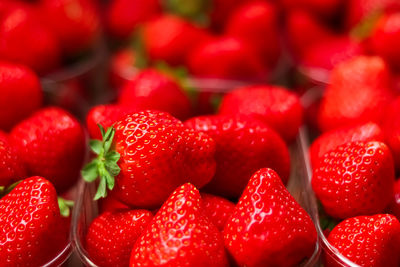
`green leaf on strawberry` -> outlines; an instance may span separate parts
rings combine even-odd
[[[70,200],[67,200],[60,197],[57,198],[57,199],[60,210],[60,213],[62,217],[69,217],[70,215],[70,210],[73,206],[74,205],[74,201]]]

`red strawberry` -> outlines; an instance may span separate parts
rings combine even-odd
[[[68,233],[68,229],[62,219],[55,189],[50,182],[41,177],[35,176],[24,180],[12,190],[9,194],[0,199],[0,257],[2,260],[1,266],[40,266],[44,265],[55,256],[67,245]]]
[[[86,121],[87,127],[91,138],[96,139],[100,139],[101,141],[102,136],[98,124],[103,125],[103,128],[107,128],[126,115],[132,113],[138,109],[135,107],[119,105],[107,104],[105,105],[99,105],[92,108],[89,112],[87,116]]]
[[[284,183],[287,183],[290,172],[290,161],[288,149],[284,141],[272,130],[262,122],[253,118],[230,116],[215,115],[213,116],[205,116],[193,118],[187,121],[185,125],[194,129],[205,133],[215,140],[216,144],[216,152],[215,157],[217,164],[217,169],[214,177],[206,187],[207,190],[220,195],[233,198],[240,196],[249,179],[254,172],[263,167],[269,167],[276,170],[281,176]]]
[[[390,74],[387,66],[381,58],[375,57],[359,56],[337,65],[334,69],[331,75],[330,84],[326,89],[325,94],[321,103],[318,121],[321,131],[327,131],[344,126],[371,121],[376,122],[380,122],[385,108],[392,96],[392,83]]]
[[[384,135],[382,129],[376,124],[372,122],[367,123],[344,127],[329,131],[324,133],[315,140],[312,144],[310,148],[310,152],[311,162],[313,166],[317,165],[320,158],[326,153],[345,143],[355,141],[384,141]]]
[[[110,32],[113,35],[120,38],[127,38],[131,36],[140,24],[148,20],[153,18],[161,13],[161,8],[160,1],[156,0],[116,0],[110,2],[108,9],[106,10],[107,14],[107,25]]]
[[[0,59],[7,60],[24,64],[30,67],[41,74],[50,71],[59,65],[60,57],[59,45],[56,39],[47,27],[40,22],[34,9],[25,5],[16,5],[9,9],[0,17]]]
[[[297,95],[281,87],[265,85],[257,85],[238,88],[232,92],[227,94],[223,99],[219,111],[220,114],[240,114],[254,116],[262,120],[275,130],[287,141],[293,141],[295,138],[302,123],[303,108]]]
[[[142,33],[142,39],[145,51],[151,60],[156,61],[164,61],[172,65],[179,65],[184,63],[189,52],[196,46],[210,38],[209,33],[203,29],[191,24],[183,19],[172,15],[163,15],[148,22],[143,26]]]
[[[10,144],[8,140],[8,136],[4,132],[0,131],[0,187],[5,186],[5,187],[21,179],[26,177],[26,172],[25,167],[22,162],[18,155],[17,150],[12,146]]]
[[[226,222],[232,214],[235,207],[235,204],[228,200],[224,198],[214,195],[203,193],[201,195],[202,199],[202,203],[204,211],[209,220],[217,227],[219,231],[223,231]]]
[[[232,13],[242,4],[248,2],[248,0],[213,0],[212,2],[209,14],[211,22],[212,27],[216,30],[218,31],[223,29],[226,22]]]
[[[249,43],[258,53],[265,63],[270,69],[274,68],[280,55],[280,38],[278,30],[278,12],[273,3],[259,0],[257,1],[253,1],[242,5],[234,11],[227,22],[226,29],[227,34],[241,38]]]
[[[400,220],[400,179],[397,179],[394,186],[394,197],[390,206],[390,213],[397,217],[398,220]]]
[[[130,80],[136,75],[139,70],[136,66],[137,62],[137,55],[135,51],[131,49],[127,48],[116,52],[111,57],[109,78],[111,86],[116,92],[118,95],[120,92],[122,87],[126,82]]]
[[[385,111],[385,115],[383,121],[383,127],[385,138],[387,144],[391,150],[395,164],[397,170],[400,170],[400,118],[398,114],[400,113],[400,97],[396,97],[392,102]]]
[[[280,1],[286,10],[292,10],[301,9],[311,13],[325,19],[327,18],[331,18],[336,15],[340,7],[346,2],[343,0],[327,0],[322,2],[318,0],[280,0]]]
[[[137,241],[132,250],[130,262],[130,267],[141,266],[213,266],[217,267],[224,266],[228,266],[223,244],[222,236],[217,229],[208,219],[203,213],[200,194],[196,188],[190,184],[185,184],[175,190],[163,205]]]
[[[167,112],[180,119],[185,119],[190,117],[192,110],[190,100],[183,90],[183,88],[174,80],[161,72],[154,69],[148,69],[141,72],[130,81],[123,86],[122,91],[118,99],[118,102],[123,105],[127,105],[134,107],[138,110],[153,109]]]
[[[86,166],[83,171],[83,177],[90,182],[100,176],[100,183],[95,199],[106,196],[106,187],[111,191],[115,187],[113,192],[118,199],[131,206],[137,206],[149,208],[155,208],[162,204],[171,192],[178,186],[186,182],[191,182],[200,188],[210,181],[215,172],[215,162],[214,158],[215,144],[213,140],[205,134],[189,129],[178,120],[167,113],[155,111],[144,111],[133,114],[129,114],[117,121],[113,128],[109,128],[103,135],[103,141],[91,141],[92,150],[100,156]]]
[[[262,59],[258,56],[256,51],[243,40],[235,37],[225,36],[208,41],[198,46],[192,51],[188,57],[187,65],[192,74],[196,76],[209,78],[236,79],[265,80],[268,78],[268,71],[264,65],[263,67]]]
[[[327,153],[322,157],[314,169],[312,181],[312,186],[326,213],[333,217],[342,219],[362,215],[369,215],[381,212],[387,207],[393,196],[394,174],[394,169],[392,157],[388,147],[383,143],[374,141],[366,142],[359,141],[346,143]]]
[[[0,129],[8,130],[18,122],[28,116],[42,105],[43,96],[39,80],[35,73],[25,66],[4,62],[0,62],[0,92],[1,96],[0,101]]]
[[[133,209],[124,203],[118,200],[112,190],[110,193],[111,194],[108,194],[106,198],[99,199],[99,211],[100,213],[109,212],[114,213],[112,212],[116,212],[129,210]]]
[[[85,140],[82,128],[77,120],[67,112],[59,108],[53,107],[48,107],[38,111],[31,116],[15,126],[10,134],[10,143],[17,148],[22,160],[25,164],[29,175],[41,175],[48,178],[60,192],[66,190],[75,183],[79,176],[79,171],[82,166],[85,152]]]
[[[394,216],[386,214],[380,214],[372,216],[361,216],[348,219],[340,223],[333,229],[329,235],[328,240],[340,253],[358,266],[372,266],[376,267],[385,266],[399,266],[400,262],[400,251],[398,245],[400,241],[400,223]],[[325,255],[326,267],[337,266],[344,266],[334,259]]]
[[[103,267],[112,266],[128,266],[131,251],[133,246],[143,231],[150,222],[153,216],[151,212],[146,210],[133,210],[129,211],[112,213],[108,212],[102,214],[93,221],[89,227],[86,237],[86,249],[92,261],[96,264]]]
[[[252,176],[248,184],[225,227],[224,232],[225,246],[240,266],[296,266],[301,263],[304,259],[312,255],[317,241],[317,234],[312,221],[309,216],[290,194],[283,184],[279,176],[272,169],[261,169]]]

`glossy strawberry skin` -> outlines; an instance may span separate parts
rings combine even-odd
[[[155,111],[144,111],[127,115],[116,123],[114,127],[116,131],[114,140],[115,150],[121,155],[118,164],[122,170],[116,178],[115,194],[120,200],[129,205],[150,208],[155,208],[162,204],[171,192],[178,186],[186,182],[191,182],[200,188],[210,181],[215,172],[215,162],[214,158],[215,144],[213,140],[205,134],[184,127],[182,122],[167,113]]]
[[[384,133],[380,126],[372,122],[368,122],[368,123],[345,127],[326,132],[319,136],[312,144],[310,148],[310,154],[311,162],[313,166],[317,165],[320,158],[326,153],[345,143],[355,141],[379,141],[384,142]]]
[[[132,211],[117,212],[113,213],[107,212],[100,215],[90,224],[86,238],[86,248],[88,253],[91,258],[97,265],[106,267],[109,266],[128,266],[132,247],[143,231],[150,222],[153,216],[151,212],[146,210],[130,210]]]
[[[281,176],[285,184],[288,180],[290,172],[290,162],[289,153],[286,145],[282,139],[275,132],[262,122],[252,118],[233,116],[212,115],[214,116],[202,116],[193,118],[184,123],[185,125],[194,129],[205,133],[215,140],[216,144],[216,152],[215,157],[217,164],[217,168],[215,176],[204,190],[220,195],[231,198],[236,198],[240,196],[249,179],[254,172],[263,167],[269,167],[276,170]]]
[[[162,206],[141,236],[136,242],[132,250],[130,262],[130,267],[141,266],[213,266],[217,267],[228,266],[224,248],[222,236],[218,230],[208,219],[203,213],[202,208],[201,197],[197,189],[192,185],[187,183],[176,189]]]
[[[8,130],[18,122],[28,116],[42,105],[43,95],[39,80],[35,73],[30,69],[24,66],[16,64],[4,62],[0,62],[0,93],[2,97],[0,99],[0,106],[2,107],[0,113],[0,129],[4,130]]]
[[[25,167],[19,157],[17,150],[12,146],[10,144],[8,140],[8,136],[4,132],[0,131],[0,186],[7,186],[17,181],[26,177],[26,172]]]
[[[385,116],[383,122],[383,128],[386,142],[390,148],[392,152],[393,156],[395,162],[396,170],[400,170],[400,119],[398,115],[400,111],[400,97],[396,97],[388,107],[385,113]]]
[[[383,143],[375,141],[365,142],[357,141],[359,142],[350,142],[340,146],[324,155],[314,169],[312,181],[312,186],[326,213],[333,217],[342,219],[362,215],[372,215],[383,211],[389,204],[393,195],[394,177],[394,171],[393,160],[388,147]]]
[[[36,176],[25,179],[14,189],[0,200],[0,257],[2,260],[2,266],[42,266],[56,256],[67,244],[68,230],[63,221],[57,201],[57,195],[55,189],[50,182],[41,177]]]
[[[79,177],[85,153],[85,139],[83,130],[78,121],[71,115],[67,112],[59,108],[53,107],[47,107],[38,111],[28,118],[16,125],[10,133],[10,143],[15,146],[30,175],[41,175],[48,178],[54,185],[59,192],[65,191],[76,182]]]
[[[308,215],[294,199],[286,189],[278,175],[272,169],[261,169],[254,174],[250,180],[224,230],[225,245],[239,266],[296,266],[304,259],[312,255],[317,241],[317,234],[312,221]]]
[[[371,216],[364,216],[354,217],[343,221],[334,228],[329,235],[328,239],[329,243],[333,246],[344,256],[359,266],[398,266],[400,261],[398,244],[400,240],[400,223],[394,216],[386,214],[379,214]],[[336,266],[343,266],[325,254],[326,267]]]
[[[249,116],[254,116],[263,121],[280,134],[283,139],[289,142],[294,140],[302,123],[303,117],[303,109],[298,96],[282,87],[261,85],[259,86],[250,86],[238,88],[226,95],[223,99],[219,109],[219,114],[241,114]]]
[[[153,69],[148,69],[141,72],[123,86],[121,93],[118,99],[118,104],[134,107],[138,110],[151,109],[163,111],[167,112],[180,119],[185,119],[191,116],[192,110],[190,100],[178,83],[171,78],[157,70]]]
[[[226,199],[212,194],[202,193],[201,195],[202,199],[202,203],[204,211],[209,220],[218,228],[218,230],[222,232],[227,221],[232,214],[235,207],[234,203]]]

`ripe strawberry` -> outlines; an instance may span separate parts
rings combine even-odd
[[[172,65],[179,65],[184,63],[189,52],[196,46],[209,39],[210,37],[209,33],[203,29],[193,24],[191,24],[183,19],[172,15],[163,15],[152,20],[144,24],[142,31],[142,39],[145,51],[150,59],[154,61],[164,61]]]
[[[292,10],[301,9],[311,13],[324,19],[331,18],[336,15],[340,8],[346,2],[342,0],[327,0],[322,2],[318,0],[279,0],[283,6],[285,10]]]
[[[263,60],[263,61],[270,69],[274,68],[279,58],[281,50],[280,45],[280,37],[278,31],[278,13],[274,4],[266,1],[259,0],[243,4],[234,11],[227,22],[225,30],[227,34],[241,38],[249,43]]]
[[[400,119],[398,115],[400,111],[400,97],[396,97],[388,107],[385,112],[385,114],[382,125],[385,136],[385,140],[387,144],[391,150],[396,168],[398,170],[400,170]]]
[[[191,128],[205,133],[215,140],[216,144],[216,151],[215,158],[217,165],[216,174],[207,186],[205,190],[231,198],[236,198],[240,196],[249,179],[254,172],[263,167],[269,167],[277,171],[281,176],[284,183],[287,183],[290,172],[290,162],[289,153],[286,144],[275,132],[262,122],[253,118],[240,117],[232,115],[199,116],[189,120],[184,124]]]
[[[235,37],[227,36],[222,36],[222,37],[211,40],[195,47],[188,57],[187,64],[190,72],[196,76],[210,78],[235,79],[266,80],[268,75],[268,71],[262,62],[256,51],[243,40]]]
[[[120,202],[113,192],[112,190],[110,193],[111,194],[108,194],[106,198],[99,199],[99,210],[100,214],[106,212],[111,212],[111,213],[130,210],[133,209],[121,201]]]
[[[11,63],[0,62],[0,92],[1,96],[0,101],[0,129],[8,130],[18,122],[28,116],[42,105],[43,94],[41,88],[38,78],[34,72],[28,68],[24,66]]]
[[[399,221],[400,219],[400,179],[398,179],[395,181],[394,188],[394,197],[390,206],[390,213],[394,215]]]
[[[394,174],[394,169],[392,157],[388,147],[383,143],[375,141],[365,142],[358,141],[356,142],[348,142],[325,154],[320,160],[314,169],[312,181],[312,186],[326,213],[333,217],[342,219],[362,215],[369,215],[381,212],[387,207],[393,196]]]
[[[348,219],[340,223],[333,229],[329,235],[328,240],[341,254],[359,266],[399,266],[400,262],[400,251],[398,245],[400,241],[400,223],[394,216],[386,214],[378,214],[373,216],[361,216]],[[325,256],[326,264],[327,267],[336,266],[343,266],[329,256]]]
[[[385,108],[392,96],[392,83],[390,74],[387,66],[381,58],[375,57],[359,56],[339,64],[334,69],[331,75],[330,84],[326,89],[325,94],[321,103],[318,121],[321,131],[327,131],[344,126],[371,121],[376,122],[380,122]]]
[[[118,51],[111,56],[110,63],[109,78],[111,86],[116,92],[118,96],[123,85],[128,81],[134,78],[134,77],[140,70],[136,67],[137,61],[137,54],[134,50],[127,48]]]
[[[153,109],[167,112],[180,119],[187,119],[192,113],[190,100],[183,90],[183,88],[174,80],[161,72],[154,69],[149,69],[142,71],[130,81],[125,84],[118,99],[119,104],[128,105],[137,109],[138,110]]]
[[[59,108],[53,107],[48,107],[38,111],[28,118],[16,125],[10,133],[10,143],[17,148],[22,160],[25,164],[29,175],[41,175],[48,178],[54,185],[59,192],[65,191],[76,182],[79,177],[79,171],[82,166],[85,152],[85,140],[83,131],[78,121],[71,115],[67,112]]]
[[[223,99],[219,111],[220,114],[240,114],[252,116],[255,116],[266,123],[280,134],[282,138],[289,142],[294,140],[302,123],[303,115],[303,109],[298,96],[282,87],[263,85],[257,85],[255,86],[249,86],[238,88],[227,94]]]
[[[59,253],[67,244],[68,234],[68,230],[61,216],[57,200],[57,195],[55,189],[50,182],[41,177],[36,176],[25,179],[19,184],[8,194],[0,199],[0,257],[2,260],[1,266],[41,266],[45,264]]]
[[[384,134],[381,128],[376,124],[372,122],[367,123],[335,129],[324,133],[315,140],[312,144],[310,148],[310,156],[312,165],[316,166],[318,162],[323,156],[326,153],[345,143],[355,141],[384,141]]]
[[[202,201],[202,206],[206,215],[211,222],[217,227],[219,231],[223,231],[226,222],[232,214],[235,207],[235,204],[228,200],[224,198],[218,196],[205,193],[201,193]]]
[[[140,24],[155,17],[161,13],[161,8],[160,1],[156,0],[114,0],[116,1],[111,1],[106,11],[107,23],[108,28],[111,34],[119,38],[129,38],[134,32]]]
[[[41,74],[48,72],[52,70],[59,65],[60,57],[59,45],[56,39],[47,27],[40,22],[34,9],[29,5],[16,5],[4,12],[0,18],[0,59],[7,60],[23,64],[29,66],[37,72]]]
[[[8,140],[8,136],[4,132],[0,131],[0,187],[5,187],[17,181],[26,177],[26,172],[25,167],[19,158],[17,150],[12,146],[10,144]]]
[[[114,213],[106,212],[97,217],[90,225],[86,237],[86,249],[92,261],[96,264],[103,267],[112,266],[128,266],[132,248],[136,241],[149,223],[153,216],[151,212],[146,210],[130,210],[132,211],[118,212]]]
[[[113,191],[118,199],[131,206],[137,206],[149,208],[155,208],[162,204],[171,192],[178,186],[186,182],[191,182],[200,188],[210,181],[215,172],[215,162],[214,158],[215,144],[213,140],[205,134],[189,129],[178,120],[167,113],[155,111],[143,111],[127,115],[115,123],[114,128],[110,128],[103,135],[103,141],[91,141],[92,150],[99,156],[86,166],[83,171],[83,177],[90,182],[100,176],[99,188],[95,198],[107,196],[106,188]]]
[[[217,229],[208,219],[203,213],[201,199],[199,192],[193,185],[188,183],[181,186],[175,190],[162,206],[146,229],[136,242],[132,250],[129,267],[142,266],[213,266],[217,267],[224,266],[228,266],[224,248],[222,236]]]
[[[312,255],[317,241],[317,234],[312,221],[309,216],[290,194],[283,184],[279,176],[273,170],[265,168],[258,171],[252,176],[236,207],[232,215],[226,224],[224,231],[225,246],[240,266],[296,266],[301,263],[304,259]]]

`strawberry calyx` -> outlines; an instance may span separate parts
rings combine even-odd
[[[83,178],[86,182],[93,182],[97,179],[99,179],[99,185],[96,193],[94,197],[94,201],[107,196],[107,189],[111,191],[114,187],[115,183],[115,179],[114,177],[118,175],[120,171],[120,168],[117,163],[120,158],[120,154],[114,150],[110,149],[112,148],[113,139],[115,135],[115,130],[113,126],[109,127],[106,132],[103,127],[98,123],[101,133],[102,137],[102,141],[96,139],[90,140],[89,144],[91,149],[97,156],[82,169],[81,174]]]
[[[60,209],[60,213],[62,217],[69,217],[70,215],[70,210],[74,205],[74,201],[70,200],[63,199],[62,197],[58,197],[57,200],[58,200],[58,204]]]

